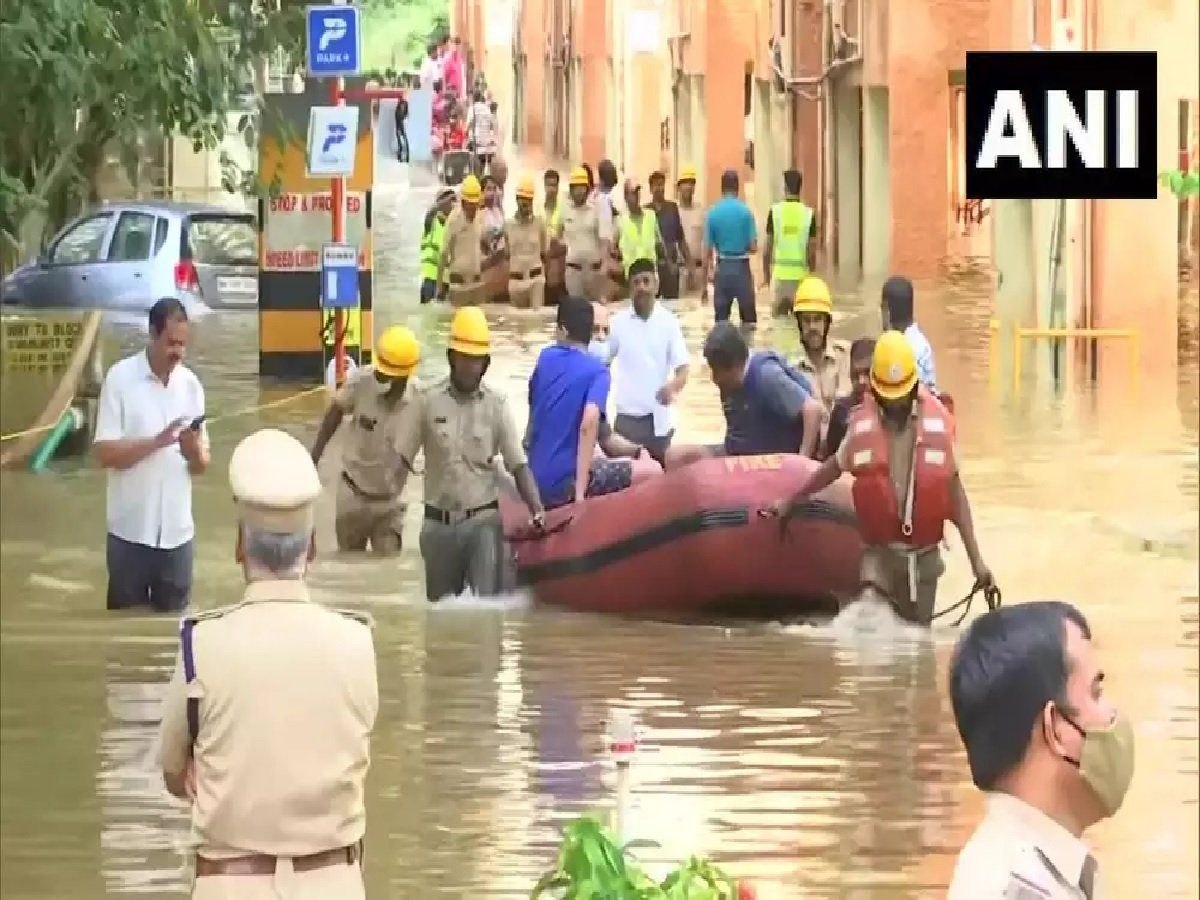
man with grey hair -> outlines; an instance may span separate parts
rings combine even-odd
[[[248,583],[241,603],[183,619],[177,665],[167,691],[161,726],[161,763],[167,790],[190,803],[196,857],[193,898],[276,897],[282,874],[289,898],[364,898],[361,859],[365,825],[364,782],[370,759],[369,739],[379,707],[375,655],[368,617],[323,607],[310,598],[304,579],[314,554],[313,505],[322,487],[308,450],[284,431],[263,429],[245,438],[235,449],[230,464],[230,481],[239,516],[236,556]]]

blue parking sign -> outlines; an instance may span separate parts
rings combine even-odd
[[[306,7],[307,64],[308,74],[313,77],[343,77],[359,75],[361,67],[361,21],[359,8],[352,5],[316,5]]]
[[[357,307],[359,303],[358,288],[358,254],[355,245],[329,243],[322,246],[321,267],[321,306],[327,309],[344,309]]]

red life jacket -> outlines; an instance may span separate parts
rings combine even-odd
[[[905,512],[897,502],[895,487],[889,473],[889,445],[877,404],[869,392],[851,416],[846,436],[849,470],[854,477],[853,502],[864,542],[870,545],[901,543],[916,548],[934,545],[942,540],[945,522],[952,516],[952,485],[953,421],[939,400],[923,386],[918,389],[916,431],[913,461],[910,527],[906,527]]]

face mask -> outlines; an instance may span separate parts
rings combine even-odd
[[[1135,758],[1133,731],[1128,720],[1119,713],[1108,727],[1085,730],[1064,713],[1063,718],[1084,737],[1082,753],[1079,759],[1063,758],[1078,768],[1082,777],[1099,799],[1107,815],[1112,816],[1119,810],[1132,780]]]
[[[588,351],[591,355],[598,359],[606,365],[610,363],[611,354],[608,341],[603,339],[593,339],[589,344]]]

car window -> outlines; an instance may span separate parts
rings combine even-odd
[[[154,244],[153,255],[157,256],[165,243],[168,236],[169,228],[169,223],[167,219],[161,217],[157,219]]]
[[[144,261],[150,258],[157,217],[149,213],[129,211],[120,214],[107,255],[107,261]]]
[[[227,266],[232,265],[253,266],[258,264],[258,235],[252,217],[238,215],[205,214],[192,216],[187,223],[186,245],[190,250],[191,259],[198,265],[210,265]]]
[[[105,237],[112,217],[108,212],[82,220],[70,228],[55,244],[48,257],[49,263],[56,265],[66,265],[92,263],[99,260]]]

